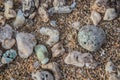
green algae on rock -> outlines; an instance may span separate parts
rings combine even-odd
[[[17,55],[16,51],[12,49],[8,50],[3,54],[1,61],[3,64],[9,63],[13,61]]]
[[[104,31],[102,31],[104,30],[93,25],[85,25],[87,26],[83,26],[79,31],[78,36],[78,41],[80,45],[84,48],[89,51],[96,51],[101,47],[104,42],[106,38],[106,35]]]
[[[43,45],[38,45],[35,47],[35,51],[38,58],[42,64],[46,64],[49,60],[48,56],[48,52],[47,48]]]

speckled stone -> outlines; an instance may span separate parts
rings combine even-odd
[[[78,37],[78,41],[80,45],[81,46],[85,49],[89,51],[95,51],[99,49],[99,47],[100,49],[105,40],[106,36],[105,31],[104,33],[103,29],[100,28],[93,25],[86,25],[84,26],[79,30]]]

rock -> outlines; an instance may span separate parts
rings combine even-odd
[[[5,19],[1,14],[0,17],[0,25],[3,26],[4,25],[6,20]]]
[[[11,26],[7,24],[5,26],[0,29],[0,42],[4,42],[4,40],[9,39],[11,39],[13,34],[13,31]]]
[[[111,2],[108,0],[96,0],[92,6],[91,8],[94,12],[95,11],[102,13],[106,13],[105,12],[108,6],[108,1]]]
[[[79,30],[80,26],[80,22],[74,22],[71,24],[71,28],[72,27],[77,30]]]
[[[19,10],[16,17],[15,21],[13,23],[14,27],[17,28],[23,26],[24,22],[25,24],[25,19],[24,15],[21,10]]]
[[[35,61],[33,64],[34,68],[37,69],[38,69],[40,65],[39,61]]]
[[[65,5],[66,4],[66,0],[54,0],[53,2],[53,6],[56,7],[60,7]]]
[[[65,48],[64,50],[62,43],[56,43],[51,49],[52,53],[52,57],[57,57],[61,55],[65,52]]]
[[[33,47],[36,45],[36,41],[35,36],[29,33],[19,32],[21,33],[17,33],[16,38],[18,50],[19,56],[22,58],[27,58],[31,55],[33,51]]]
[[[35,72],[33,72],[32,75],[32,79],[35,80],[54,80],[54,78],[52,74],[50,72],[46,71],[39,71],[41,72],[37,71]]]
[[[61,80],[62,76],[61,72],[57,63],[55,62],[51,62],[53,63],[49,63],[45,65],[42,65],[42,68],[45,69],[51,70],[53,72],[55,79],[56,80]]]
[[[93,56],[89,53],[83,53],[83,54],[77,51],[72,51],[72,53],[71,51],[65,59],[64,61],[67,65],[68,64],[74,65],[78,67],[82,67],[87,66],[85,67],[90,68],[94,69],[97,65],[95,61],[93,60]]]
[[[5,49],[11,49],[15,44],[15,39],[7,39],[3,42],[5,43],[2,43],[2,47]]]
[[[106,36],[105,32],[103,31],[104,30],[93,25],[85,25],[87,26],[83,26],[79,31],[78,36],[78,41],[80,45],[84,48],[89,51],[97,51],[100,47],[101,49],[102,44],[105,42]]]
[[[108,62],[107,63],[105,67],[105,69],[106,73],[111,74],[109,73],[114,73],[115,71],[115,65],[110,61]]]
[[[51,28],[43,27],[38,31],[43,35],[48,35],[49,37],[49,38],[46,42],[46,44],[49,44],[47,45],[52,46],[59,41],[59,31],[55,29]]]
[[[57,22],[55,21],[50,21],[50,25],[54,27],[58,26],[57,25]]]
[[[39,7],[38,12],[40,17],[43,22],[48,22],[49,20],[49,16],[45,8],[43,7]]]
[[[94,25],[98,25],[98,24],[101,20],[102,19],[100,14],[98,12],[94,11],[91,12],[91,17],[90,17],[93,22]]]
[[[105,14],[103,19],[106,20],[111,20],[115,19],[118,15],[115,9],[114,8],[110,8],[106,10]]]
[[[35,52],[38,58],[42,64],[44,64],[48,63],[49,59],[49,57],[47,56],[49,56],[47,48],[43,45],[38,45],[36,46],[35,47]]]
[[[7,0],[6,2],[5,0],[4,7],[5,5],[5,10],[4,14],[6,18],[6,19],[15,18],[16,17],[16,13],[14,9],[13,11],[13,0]]]
[[[9,50],[7,50],[3,55],[1,61],[3,64],[7,64],[11,62],[16,58],[17,54],[15,50],[11,49]]]

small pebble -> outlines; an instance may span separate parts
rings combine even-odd
[[[3,42],[5,43],[2,43],[2,47],[5,49],[11,49],[15,44],[15,39],[7,39]]]
[[[57,22],[53,20],[51,22],[50,20],[50,25],[54,27],[58,26],[57,25]]]
[[[80,28],[80,22],[74,22],[71,24],[71,28],[72,27],[77,30],[81,29]]]
[[[48,63],[49,59],[48,55],[48,51],[46,47],[43,45],[39,45],[35,46],[35,52],[38,58],[42,64],[44,64]]]
[[[35,61],[33,64],[33,65],[35,69],[39,68],[40,64],[39,61]]]
[[[7,64],[11,62],[16,58],[17,54],[15,50],[11,49],[9,50],[7,50],[3,55],[1,61],[3,64]]]
[[[98,24],[101,20],[102,19],[100,14],[98,12],[94,11],[91,12],[91,17],[90,17],[93,22],[94,25],[98,25]]]
[[[66,4],[66,0],[54,0],[53,2],[53,6],[56,7],[60,7],[65,5]]]
[[[37,72],[32,72],[32,79],[35,80],[54,80],[54,77],[50,72],[46,71],[35,71]]]
[[[105,32],[103,31],[104,30],[93,25],[85,25],[87,26],[83,26],[79,31],[78,36],[78,41],[80,45],[81,46],[85,49],[89,51],[96,51],[101,48],[102,44],[105,42],[106,36]]]

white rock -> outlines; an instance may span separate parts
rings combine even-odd
[[[115,9],[114,8],[110,8],[106,10],[105,14],[103,19],[106,20],[111,20],[115,19],[118,15]]]
[[[62,76],[61,72],[57,63],[55,62],[51,62],[53,63],[49,63],[45,65],[42,65],[42,68],[45,69],[51,70],[53,72],[55,79],[56,80],[61,80]]]
[[[15,21],[13,23],[14,27],[18,28],[19,27],[23,26],[24,22],[25,24],[25,19],[24,15],[21,10],[19,10],[16,17]]]
[[[101,20],[102,19],[100,14],[98,12],[94,11],[91,12],[91,17],[90,17],[93,22],[94,25],[98,25],[98,24]]]
[[[51,48],[52,54],[53,57],[57,57],[61,55],[65,52],[65,48],[64,50],[62,43],[58,43],[56,44]]]
[[[77,30],[79,30],[80,26],[80,22],[74,22],[71,24],[71,28],[72,27]]]
[[[48,35],[49,37],[49,38],[46,42],[46,44],[49,44],[47,45],[52,46],[59,41],[59,31],[55,29],[51,28],[43,27],[38,31],[43,35]]]
[[[83,53],[83,54],[77,51],[72,51],[72,53],[71,51],[65,59],[64,62],[67,64],[75,65],[75,66],[80,67],[87,66],[85,67],[90,68],[94,69],[97,65],[94,61],[92,55],[89,53]]]
[[[27,58],[31,55],[33,51],[33,47],[36,45],[36,41],[35,36],[29,33],[25,33],[21,32],[17,34],[16,37],[17,44],[19,56],[22,58]]]

